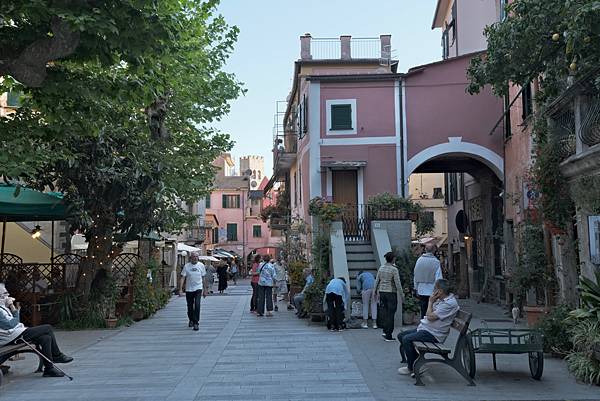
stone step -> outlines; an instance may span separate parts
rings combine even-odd
[[[361,244],[357,245],[351,244],[347,244],[345,245],[346,251],[346,253],[367,252],[373,252],[373,247],[369,244]]]
[[[374,257],[373,253],[350,253],[352,254],[346,253],[346,257],[348,261],[375,261],[375,257]]]

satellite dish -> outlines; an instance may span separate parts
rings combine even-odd
[[[467,232],[468,224],[468,219],[463,209],[456,213],[455,222],[455,223],[459,233],[463,234]]]
[[[252,182],[251,180],[251,187],[253,188],[257,187],[258,184],[257,181],[253,180]]]

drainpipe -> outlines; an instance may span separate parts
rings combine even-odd
[[[399,120],[400,128],[400,164],[401,186],[400,193],[403,198],[407,197],[406,196],[405,189],[405,181],[404,158],[404,129],[403,98],[403,87],[404,83],[402,78],[399,79],[399,110],[400,122]]]

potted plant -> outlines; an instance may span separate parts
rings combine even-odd
[[[402,316],[403,324],[410,325],[414,324],[420,310],[419,304],[417,300],[413,295],[407,294],[405,297],[403,304]]]
[[[290,284],[290,289],[289,294],[291,300],[296,294],[300,293],[304,285],[303,270],[308,267],[308,262],[304,260],[297,260],[289,263],[288,268],[288,272]]]
[[[333,203],[329,199],[321,197],[315,197],[309,201],[309,214],[320,218],[323,224],[327,224],[334,221],[339,221],[342,216],[344,211],[344,207],[340,205]]]

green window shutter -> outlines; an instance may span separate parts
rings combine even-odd
[[[222,195],[222,208],[228,208],[227,199],[227,195]]]
[[[352,124],[352,106],[349,104],[342,104],[338,105],[331,105],[331,130],[346,130],[353,129]]]
[[[258,238],[262,237],[261,226],[259,225],[254,225],[253,228],[253,237]]]
[[[227,240],[230,241],[237,241],[237,224],[233,223],[229,224],[227,224]]]
[[[211,209],[211,194],[208,194],[205,199],[205,208],[209,209],[210,207]]]

